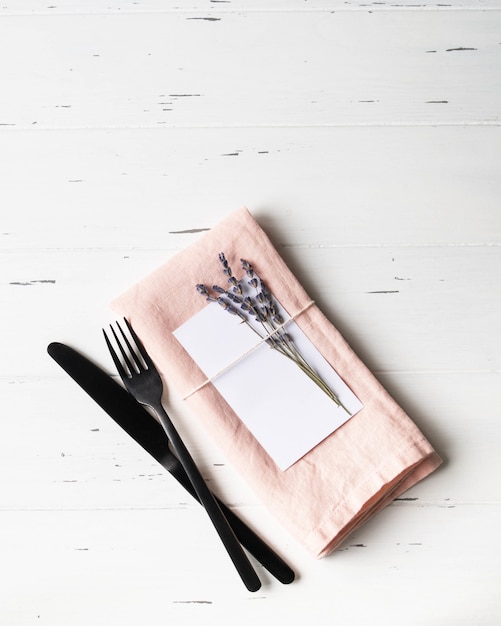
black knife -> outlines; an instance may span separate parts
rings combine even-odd
[[[49,354],[96,402],[105,412],[154,458],[173,475],[176,479],[194,498],[198,499],[189,479],[180,462],[171,450],[163,428],[126,390],[97,365],[71,347],[59,342],[51,342],[47,349]],[[291,583],[295,576],[294,571],[226,505],[216,498],[223,512],[241,544],[278,580],[285,584]]]

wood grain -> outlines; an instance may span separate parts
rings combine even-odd
[[[87,15],[7,16],[0,23],[0,53],[3,58],[14,58],[16,71],[7,63],[0,72],[3,94],[0,110],[0,124],[8,128],[90,128],[273,126],[326,126],[380,124],[497,124],[501,99],[496,89],[501,59],[499,36],[501,12],[497,11],[422,11],[410,13],[400,11],[242,12],[226,13],[214,22],[178,12],[125,14],[117,16]]]
[[[501,495],[499,469],[501,212],[500,131],[501,2],[496,0],[366,2],[362,0],[187,1],[157,0],[66,0],[57,3],[5,0],[0,8],[0,191],[1,205],[0,250],[0,396],[2,400],[0,450],[0,623],[16,626],[138,625],[312,622],[319,626],[335,624],[493,626],[500,622],[499,585]],[[284,588],[258,569],[264,583],[259,595],[245,593],[197,504],[69,379],[45,352],[49,341],[62,341],[80,349],[112,372],[99,328],[110,321],[109,301],[244,204],[249,207],[308,292],[444,457],[444,465],[357,531],[332,556],[316,562],[287,535],[232,468],[179,398],[169,391],[166,404],[211,486],[297,569],[298,581]]]

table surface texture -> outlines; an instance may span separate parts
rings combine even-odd
[[[496,626],[501,623],[501,251],[501,0],[390,1],[336,0],[59,0],[4,0],[0,9],[0,298],[0,400],[0,623],[6,626],[148,626],[294,624],[366,626]],[[264,586],[255,594],[245,590],[201,509],[157,463],[110,420],[49,357],[45,348],[54,340],[71,345],[114,373],[100,330],[113,319],[110,301],[240,207],[247,206],[306,290],[443,457],[443,466],[361,526],[330,556],[317,561],[287,533],[238,474],[174,391],[164,401],[209,485],[293,567],[298,576],[292,585],[281,585],[254,561]]]

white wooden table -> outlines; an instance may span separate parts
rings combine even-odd
[[[211,624],[498,625],[501,619],[500,361],[501,0],[365,2],[358,0],[188,0],[59,0],[4,0],[0,9],[0,143],[1,253],[0,621],[1,625],[106,626]],[[256,594],[245,592],[199,507],[64,374],[45,352],[49,341],[62,341],[82,350],[112,372],[99,329],[111,319],[110,300],[241,205],[248,206],[314,299],[445,458],[444,466],[362,527],[335,553],[319,562],[308,555],[282,529],[227,464],[177,398],[169,395],[169,407],[209,483],[290,562],[299,575],[296,583],[285,587],[263,574],[263,588]]]

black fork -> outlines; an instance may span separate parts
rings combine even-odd
[[[261,582],[222,511],[199,471],[192,457],[162,405],[163,385],[159,372],[129,322],[124,320],[132,339],[132,343],[118,323],[121,339],[110,324],[110,327],[123,359],[123,363],[113,347],[105,331],[103,333],[114,363],[127,390],[139,403],[149,406],[154,410],[191,482],[197,495],[207,512],[241,578],[248,590],[254,592],[261,588]]]

